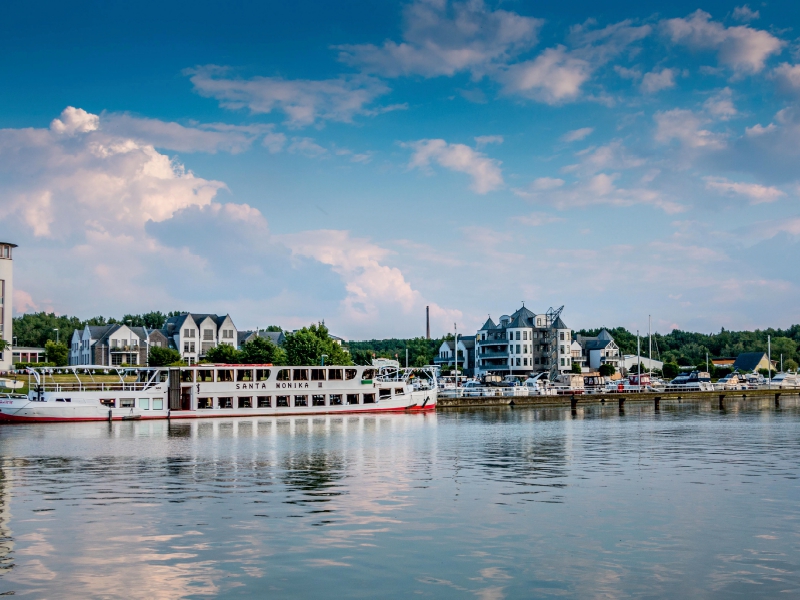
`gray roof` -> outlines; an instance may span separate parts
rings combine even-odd
[[[278,345],[282,345],[285,339],[285,335],[282,331],[278,332],[272,331],[259,331],[258,333],[259,337],[270,339],[274,344]]]
[[[491,318],[490,316],[481,328],[481,330],[489,330],[494,329],[497,327]]]
[[[767,357],[766,353],[762,352],[749,352],[745,353],[740,353],[733,365],[735,369],[750,371],[754,370],[761,361]]]

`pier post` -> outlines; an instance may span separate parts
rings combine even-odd
[[[621,414],[624,414],[625,399],[623,398],[619,398],[618,402],[620,415]]]
[[[775,393],[775,394],[774,398],[775,408],[779,408],[780,406],[779,400],[780,396],[780,393]]]
[[[724,400],[725,396],[724,394],[720,394],[719,397],[719,409],[722,410],[724,409]]]
[[[570,400],[571,410],[574,411],[576,410],[578,401],[574,395],[572,395]]]
[[[660,410],[660,402],[661,398],[659,397],[655,397],[654,400],[654,408],[656,412],[659,412]]]

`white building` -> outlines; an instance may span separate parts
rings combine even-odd
[[[162,332],[169,342],[169,346],[179,351],[183,360],[190,364],[196,363],[203,358],[208,350],[220,344],[227,344],[237,348],[239,341],[238,332],[229,315],[222,316],[211,314],[184,313],[184,314],[167,319]]]
[[[8,347],[0,353],[0,371],[13,369],[12,357],[13,337],[13,308],[12,304],[13,292],[13,248],[17,247],[14,243],[0,242],[0,339],[6,340]]]
[[[577,341],[582,349],[584,358],[590,370],[597,370],[602,364],[610,364],[619,372],[621,359],[619,348],[611,335],[606,329],[602,329],[596,337],[592,337],[577,335]]]
[[[69,365],[119,365],[142,366],[147,365],[149,349],[154,346],[168,346],[168,341],[161,331],[148,329],[143,327],[132,327],[122,324],[110,324],[101,326],[86,326],[81,330],[75,330],[72,335],[69,353]]]
[[[475,350],[476,336],[460,336],[458,340],[458,346],[457,353],[458,364],[465,375],[470,376],[474,373],[475,359]],[[452,366],[455,364],[454,355],[454,340],[445,340],[440,347],[437,355],[434,359],[434,364],[441,366]]]
[[[644,356],[637,357],[636,355],[624,355],[622,361],[622,367],[626,373],[632,369],[636,368],[637,364],[641,363],[642,371],[656,370],[661,371],[664,363],[661,361],[653,359],[652,360]]]
[[[559,372],[566,372],[572,370],[572,332],[558,316],[551,324],[546,313],[536,314],[523,306],[510,316],[506,315],[500,317],[500,322],[496,325],[490,317],[476,335],[475,373],[478,375],[486,373],[520,375],[550,371],[553,367]]]

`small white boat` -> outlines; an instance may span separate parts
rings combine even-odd
[[[770,387],[782,389],[796,389],[800,388],[800,380],[797,373],[786,372],[782,372],[776,374],[770,381]]]
[[[683,373],[669,382],[665,387],[664,391],[669,392],[680,391],[678,392],[705,391],[713,391],[714,387],[710,379],[710,374],[706,372],[696,371],[689,373]]]

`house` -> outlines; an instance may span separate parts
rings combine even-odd
[[[722,368],[727,368],[732,369],[736,359],[735,357],[724,357],[720,358],[712,359],[711,362],[715,367]]]
[[[236,347],[240,344],[238,332],[229,315],[221,316],[213,314],[188,313],[168,318],[161,332],[169,342],[169,347],[176,349],[181,354],[181,358],[188,364],[196,363],[205,356],[206,352],[217,345],[226,344]]]
[[[583,349],[577,340],[573,340],[570,346],[570,352],[572,363],[575,364],[575,363],[579,364],[582,370],[585,368],[586,358],[583,354]]]
[[[140,327],[133,327],[123,324],[111,324],[100,326],[85,326],[83,330],[76,329],[72,336],[69,354],[69,365],[117,365],[144,366],[148,364],[148,356],[150,348],[154,346],[168,347],[168,341],[161,331]]]
[[[23,363],[37,363],[46,362],[46,353],[44,348],[32,347],[13,347],[12,352],[12,364]]]
[[[770,368],[770,362],[766,353],[762,352],[749,352],[745,353],[740,353],[733,364],[733,369],[742,372],[758,371],[760,369],[766,369]],[[774,370],[776,366],[776,361],[773,361],[771,367]]]
[[[238,332],[238,348],[242,348],[247,343],[258,337],[271,340],[276,346],[282,346],[286,338],[285,334],[281,331],[277,332],[273,331],[268,331],[261,330],[257,331],[244,331]]]
[[[433,361],[435,365],[444,366],[453,366],[457,358],[458,365],[462,367],[462,373],[468,376],[473,376],[475,369],[475,350],[476,336],[462,336],[458,338],[457,356],[454,360],[454,340],[445,340],[440,347],[437,355]]]
[[[606,329],[602,329],[596,337],[577,335],[577,341],[582,349],[584,357],[590,370],[597,370],[603,364],[611,364],[619,371],[621,362],[619,348],[611,335]]]
[[[537,314],[523,306],[511,315],[502,315],[496,325],[490,316],[476,335],[475,374],[526,375],[533,373],[551,371],[566,372],[572,370],[572,336],[571,331],[557,314],[554,318],[545,313]]]

